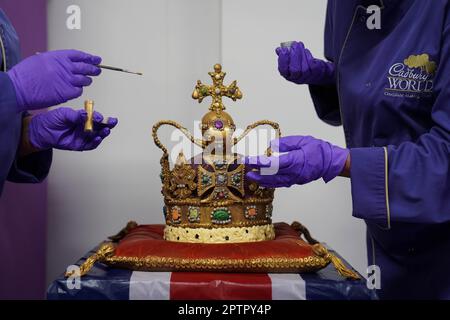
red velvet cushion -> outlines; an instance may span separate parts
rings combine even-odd
[[[165,241],[163,237],[164,225],[142,225],[134,228],[115,246],[114,255],[105,262],[115,265],[133,269],[158,271],[162,270],[175,271],[179,270],[188,271],[203,271],[207,270],[218,271],[272,272],[289,272],[312,271],[325,267],[329,262],[326,255],[317,255],[312,246],[308,244],[298,236],[298,232],[286,223],[275,223],[276,239],[269,241],[246,243],[212,244],[185,243]]]

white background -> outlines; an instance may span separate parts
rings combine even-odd
[[[101,55],[104,63],[144,72],[142,77],[106,71],[86,90],[84,96],[68,105],[79,109],[87,98],[95,100],[97,110],[107,115],[119,117],[119,124],[108,139],[96,151],[80,153],[56,151],[49,181],[49,189],[47,281],[51,281],[69,265],[108,236],[119,230],[131,219],[141,223],[163,223],[159,173],[160,150],[154,146],[151,136],[151,125],[162,119],[176,120],[192,130],[195,120],[199,120],[206,110],[208,101],[199,106],[190,96],[197,79],[209,82],[208,72],[216,62],[221,62],[227,74],[227,84],[236,78],[245,98],[237,103],[225,101],[238,126],[243,127],[256,120],[267,119],[277,121],[281,126],[283,135],[308,134],[327,140],[339,145],[344,145],[342,129],[328,126],[317,119],[307,88],[289,83],[278,75],[275,48],[281,41],[302,40],[316,57],[323,57],[323,29],[326,5],[326,0],[279,0],[275,1],[247,0],[49,0],[49,49],[74,48]],[[329,244],[338,251],[361,272],[365,273],[366,261],[364,226],[363,222],[351,217],[350,180],[338,178],[327,185],[321,181],[310,184],[277,191],[274,206],[274,220],[290,222],[297,220],[307,226],[314,237]],[[78,4],[82,11],[82,30],[69,30],[65,27],[67,6]],[[170,132],[161,130],[161,137]]]

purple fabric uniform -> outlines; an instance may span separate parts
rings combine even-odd
[[[15,90],[11,81],[6,72],[20,61],[20,50],[18,37],[13,27],[3,11],[0,8],[0,34],[2,43],[0,57],[1,70],[0,73],[0,195],[5,180],[16,182],[39,183],[48,175],[52,158],[52,150],[35,153],[29,156],[20,158],[17,155],[18,148],[21,137],[22,122],[23,114],[18,112]]]
[[[351,175],[353,206],[353,216],[366,220],[369,264],[375,264],[381,267],[381,298],[413,298],[450,299],[450,169],[450,0],[395,0],[373,1],[351,0],[341,1],[329,0],[325,31],[325,57],[336,65],[336,80],[334,86],[310,86],[310,91],[319,117],[331,125],[343,125],[347,144],[351,151]],[[381,29],[370,30],[367,26],[368,13],[365,7],[370,4],[378,4],[381,8]]]

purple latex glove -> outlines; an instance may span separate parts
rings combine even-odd
[[[343,170],[347,159],[349,155],[349,150],[338,147],[324,141],[308,136],[291,136],[273,140],[271,143],[272,150],[282,153],[279,157],[271,156],[245,157],[245,163],[249,166],[260,170],[260,172],[251,171],[246,174],[248,178],[260,184],[261,186],[270,188],[289,187],[295,184],[302,185],[321,178],[326,182],[330,181],[340,174]],[[274,168],[276,165],[277,173],[270,175],[263,175],[263,168]]]
[[[72,50],[62,50],[58,51],[52,51],[35,55],[24,60],[7,72],[12,82],[16,92],[17,104],[20,111],[39,109],[57,105],[78,97],[82,95],[83,87],[88,86],[92,83],[92,79],[88,76],[97,76],[101,73],[101,69],[97,65],[101,63],[101,58],[80,51]]]
[[[83,110],[75,110],[65,107],[64,107],[36,115],[31,120],[29,126],[29,137],[31,145],[39,150],[43,150],[53,148],[57,149],[79,151],[92,150],[98,147],[104,138],[110,134],[110,130],[116,126],[119,121],[115,118],[109,118],[107,124],[102,124],[103,116],[97,112],[93,113],[94,128],[94,132],[84,132],[84,125],[87,118],[87,113]]]
[[[334,83],[335,79],[334,75],[335,71],[334,63],[328,62],[314,58],[309,50],[305,48],[304,44],[301,42],[293,42],[290,48],[283,47],[279,47],[275,50],[278,56],[278,69],[281,75],[287,80],[294,83],[299,84],[324,85],[329,85]]]

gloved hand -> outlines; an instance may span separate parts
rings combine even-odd
[[[24,60],[7,72],[12,82],[16,92],[17,104],[20,111],[39,109],[57,105],[78,97],[82,95],[83,87],[88,86],[92,83],[92,79],[88,76],[97,76],[101,73],[101,69],[97,65],[101,63],[101,58],[80,51],[72,50],[62,50],[58,51],[52,51],[35,55]]]
[[[288,81],[298,84],[327,85],[333,84],[335,80],[335,68],[333,63],[314,58],[309,50],[305,48],[304,44],[301,42],[293,42],[290,48],[279,47],[275,50],[278,56],[278,69],[281,75]]]
[[[343,170],[347,159],[349,155],[349,150],[338,147],[324,141],[308,136],[290,136],[271,141],[271,150],[282,153],[279,157],[271,156],[246,157],[244,161],[248,166],[262,170],[258,172],[251,171],[246,174],[248,178],[260,184],[261,186],[270,188],[289,187],[295,184],[302,185],[321,178],[326,182],[330,181],[340,174]],[[262,168],[274,168],[279,170],[273,175],[263,175]]]
[[[110,134],[110,130],[116,126],[119,121],[115,118],[109,118],[108,124],[102,124],[103,116],[97,112],[93,113],[94,128],[94,132],[84,132],[84,125],[87,118],[87,113],[83,110],[75,110],[65,107],[63,107],[33,116],[29,124],[29,139],[32,146],[37,149],[42,150],[53,148],[64,150],[70,150],[79,151],[92,150],[98,147],[104,138]]]

